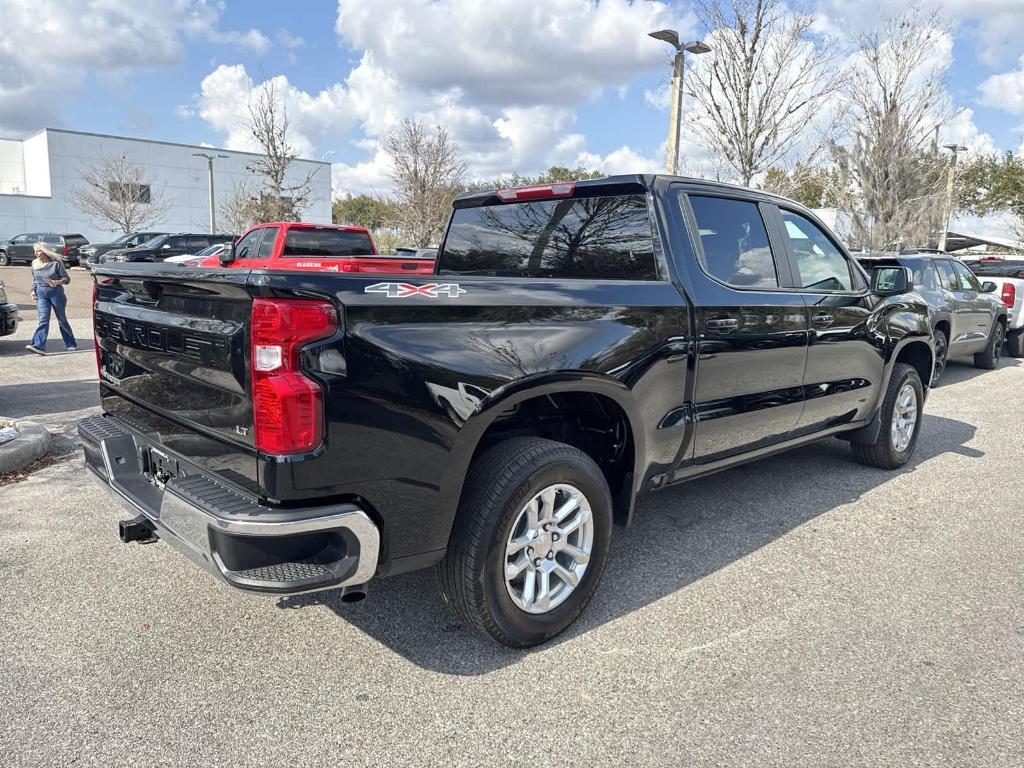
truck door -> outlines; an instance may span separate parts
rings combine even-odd
[[[692,462],[704,464],[786,440],[797,423],[803,407],[802,388],[808,333],[807,318],[802,295],[792,290],[788,264],[777,236],[771,240],[766,222],[766,205],[730,191],[692,189],[678,196],[690,228],[696,235],[697,259],[680,260],[676,267],[687,275],[687,286],[693,294],[697,348],[694,396],[695,435]]]
[[[804,409],[796,429],[797,433],[817,432],[833,426],[868,417],[878,400],[884,367],[884,360],[868,322],[874,300],[868,291],[868,285],[861,272],[821,225],[802,213],[784,208],[777,208],[782,231],[797,287],[804,293],[809,330],[807,360],[803,383],[805,400]]]
[[[996,306],[981,290],[981,281],[964,265],[957,261],[950,261],[960,285],[957,295],[968,323],[967,331],[971,345],[966,352],[980,352],[987,346],[990,334],[994,325]]]

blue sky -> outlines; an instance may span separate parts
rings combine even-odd
[[[21,135],[46,126],[247,149],[243,126],[248,89],[272,78],[290,110],[296,145],[307,155],[332,159],[336,191],[376,190],[387,185],[387,161],[379,141],[401,117],[416,116],[445,125],[466,151],[473,175],[487,177],[510,172],[532,173],[554,163],[581,164],[613,172],[659,166],[668,115],[653,96],[666,85],[668,54],[662,45],[645,37],[646,30],[669,24],[690,33],[695,22],[688,4],[617,0],[434,0],[303,0],[292,3],[227,0],[128,0],[121,9],[107,0],[0,0],[0,14],[9,29],[0,45],[0,135]],[[930,0],[951,26],[953,46],[947,73],[950,98],[962,111],[945,133],[976,151],[1018,149],[1024,140],[1024,0]],[[840,35],[863,28],[900,0],[813,0],[823,28]],[[10,41],[28,38],[40,30],[72,42],[45,64]],[[683,146],[699,173],[702,149]]]

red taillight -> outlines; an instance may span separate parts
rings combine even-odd
[[[256,298],[253,303],[251,317],[251,360],[255,446],[259,451],[277,455],[307,452],[317,447],[323,439],[323,395],[319,384],[302,373],[299,359],[302,346],[310,342],[329,337],[338,330],[337,310],[328,302],[315,300],[284,300]]]
[[[504,202],[523,201],[553,198],[558,197],[569,197],[574,193],[576,182],[562,182],[558,183],[537,185],[498,190],[495,195]]]
[[[63,247],[63,255],[68,255],[70,251],[69,247],[65,245]]]
[[[1001,298],[1005,306],[1012,309],[1015,303],[1016,289],[1012,283],[1004,282],[1002,287]]]

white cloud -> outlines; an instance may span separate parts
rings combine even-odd
[[[546,0],[542,3],[519,0],[440,0],[428,3],[411,0],[340,0],[336,30],[349,47],[373,52],[377,64],[410,89],[429,93],[457,89],[473,105],[528,106],[540,104],[561,105],[585,101],[605,89],[627,85],[634,76],[664,64],[664,48],[646,37],[649,30],[672,24],[687,32],[693,20],[681,20],[666,3],[640,0],[631,4],[623,0]]]
[[[982,94],[981,103],[1017,115],[1024,115],[1024,56],[1020,57],[1018,69],[990,76],[978,86]]]
[[[926,11],[935,11],[953,23],[966,25],[965,29],[974,39],[979,60],[990,66],[997,66],[1019,51],[1020,40],[1024,35],[1024,17],[1021,0],[921,0],[919,4]],[[872,0],[870,9],[865,9],[865,3],[846,0],[818,0],[817,31],[841,38],[877,25],[879,17],[889,12],[905,10],[910,4],[905,0]]]
[[[249,49],[260,54],[266,53],[272,46],[271,40],[259,30],[252,28],[245,31],[222,31],[212,30],[206,34],[206,38],[211,42],[222,44],[234,45]]]
[[[80,91],[87,71],[101,76],[118,76],[140,68],[167,67],[180,61],[186,39],[206,39],[258,49],[270,43],[259,31],[223,32],[218,29],[222,3],[205,0],[133,0],[129,3],[106,0],[4,0],[2,5],[3,33],[0,37],[0,131],[22,133],[60,122],[59,109],[63,99]]]
[[[992,153],[997,149],[991,136],[979,130],[973,121],[974,111],[969,108],[963,108],[952,119],[940,128],[940,144],[957,143],[966,146],[971,154],[975,155]]]

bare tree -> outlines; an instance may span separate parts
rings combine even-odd
[[[164,218],[171,206],[161,190],[146,182],[142,169],[132,163],[123,156],[101,154],[90,168],[80,173],[81,186],[73,191],[73,204],[91,219],[93,224],[103,229],[116,228],[126,234],[155,225]]]
[[[298,220],[303,210],[309,203],[313,193],[313,180],[318,169],[310,171],[298,180],[291,183],[287,181],[289,170],[299,157],[297,152],[287,139],[289,121],[285,104],[277,98],[276,87],[272,78],[250,94],[248,128],[254,140],[259,144],[262,154],[248,165],[249,171],[265,179],[266,187],[258,196],[268,220]]]
[[[858,50],[847,90],[850,128],[846,141],[833,145],[833,154],[846,180],[847,195],[840,205],[850,217],[852,244],[869,249],[892,249],[907,245],[921,245],[935,240],[936,228],[944,225],[942,214],[948,160],[939,153],[936,139],[938,127],[951,116],[945,89],[945,66],[935,54],[935,44],[946,31],[935,14],[924,15],[919,8],[914,7],[886,18],[878,30],[860,34],[856,39]]]
[[[791,10],[782,0],[699,0],[695,8],[714,53],[695,60],[685,88],[698,107],[693,129],[702,143],[721,157],[743,185],[750,185],[754,177],[786,159],[797,143],[806,140],[826,101],[835,94],[844,75],[835,65],[840,51],[831,40],[811,38],[814,15]]]
[[[227,227],[226,231],[239,236],[258,221],[254,195],[251,192],[246,184],[235,182],[219,208],[218,216],[223,225]]]
[[[424,124],[415,120],[406,119],[386,140],[386,148],[392,157],[398,224],[416,246],[427,246],[437,242],[449,215],[451,202],[461,185],[467,166],[459,157],[455,146],[443,128],[432,131]]]

